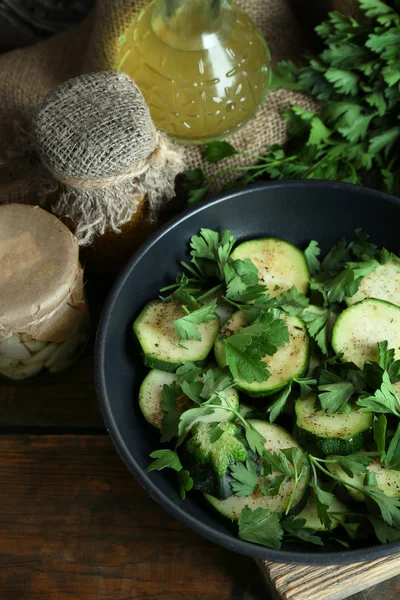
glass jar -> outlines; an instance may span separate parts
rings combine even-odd
[[[0,375],[17,380],[22,380],[38,374],[43,368],[53,373],[67,369],[78,357],[86,344],[88,336],[88,314],[84,294],[83,271],[79,263],[78,243],[68,228],[54,216],[39,207],[20,204],[0,205]]]
[[[153,0],[133,21],[121,40],[117,69],[125,72],[132,77],[141,90],[149,108],[153,120],[158,127],[178,140],[184,142],[202,142],[232,133],[249,120],[265,100],[270,80],[270,58],[265,40],[251,19],[235,4],[226,0]]]

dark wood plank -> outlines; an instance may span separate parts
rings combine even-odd
[[[43,428],[56,431],[103,430],[104,425],[97,402],[94,386],[93,359],[93,338],[84,354],[74,366],[66,372],[55,375],[41,375],[31,380],[16,383],[2,380],[0,384],[0,400],[1,404],[0,419],[0,432],[23,430],[27,427],[29,431],[37,431]]]
[[[6,600],[132,600],[147,598],[162,600],[266,600],[269,595],[253,560],[229,552],[205,540],[171,518],[163,509],[153,502],[129,474],[106,436],[63,436],[0,436],[0,598]]]
[[[56,431],[72,431],[104,430],[104,424],[98,407],[94,385],[93,353],[96,329],[104,302],[112,286],[113,280],[109,279],[90,277],[86,283],[86,293],[89,306],[92,332],[90,341],[84,353],[76,363],[67,371],[63,373],[51,375],[44,372],[36,377],[22,382],[14,382],[0,377],[0,400],[1,404],[0,419],[0,432],[22,430],[27,429],[33,431],[43,428]]]

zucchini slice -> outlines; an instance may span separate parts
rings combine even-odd
[[[170,385],[179,379],[177,375],[156,369],[152,369],[146,376],[141,385],[139,392],[139,405],[144,416],[148,423],[158,429],[161,429],[164,413],[161,408],[163,385]],[[199,421],[208,422],[208,423],[230,421],[235,417],[234,413],[221,409],[215,409],[214,413],[200,418]],[[226,391],[226,400],[222,400],[222,404],[229,405],[236,409],[239,409],[239,396],[236,389],[231,388]],[[193,407],[193,402],[182,392],[182,396],[177,399],[177,409],[180,413]]]
[[[359,411],[354,405],[349,413],[339,413],[329,414],[322,410],[316,411],[314,406],[315,402],[315,394],[311,394],[303,399],[297,399],[295,403],[296,424],[294,430],[294,436],[300,444],[321,454],[340,454],[344,455],[358,452],[364,445],[365,437],[372,426],[373,417],[372,413]]]
[[[223,326],[228,320],[235,311],[235,308],[230,304],[226,302],[221,298],[217,301],[216,312],[220,320],[220,326]],[[211,300],[211,297],[206,300]]]
[[[346,513],[350,512],[348,507],[335,497],[328,509],[328,513],[339,513],[337,514],[330,514],[331,520],[331,527],[327,528],[320,520],[318,516],[318,512],[314,494],[312,492],[309,497],[306,505],[303,509],[297,516],[306,520],[304,528],[311,529],[318,531],[330,531],[337,527],[341,523],[346,521]]]
[[[272,296],[277,296],[295,286],[299,292],[306,293],[308,290],[310,278],[310,274],[304,254],[299,248],[284,240],[276,238],[264,238],[262,239],[252,240],[242,243],[235,248],[231,255],[232,260],[243,260],[247,258],[251,260],[258,270],[260,283],[266,286],[269,294]],[[278,285],[280,289],[276,289]]]
[[[366,361],[376,361],[378,357],[378,343],[387,339],[389,348],[395,348],[395,358],[400,360],[400,307],[385,301],[371,298],[362,301],[349,307],[341,313],[334,326],[332,337],[332,344],[335,354],[343,352],[343,362],[352,362],[361,369]]]
[[[276,496],[267,496],[262,494],[261,490],[258,487],[251,496],[243,497],[234,495],[224,500],[220,500],[206,493],[205,497],[212,506],[222,515],[232,520],[237,521],[243,508],[247,506],[254,510],[259,507],[282,513],[286,510],[291,495],[293,490],[293,480],[286,477],[281,486],[279,492]],[[265,448],[271,451],[293,447],[299,447],[297,443],[288,432],[278,425],[259,420],[251,420],[249,421],[254,427],[265,439]],[[306,501],[308,489],[309,473],[308,469],[298,484],[295,494],[293,506],[293,513],[302,509]],[[276,472],[267,477],[272,480],[277,474]]]
[[[379,266],[363,278],[361,282],[358,290],[353,296],[345,298],[346,303],[350,306],[367,298],[373,298],[387,301],[400,307],[400,261],[394,260]]]
[[[267,380],[261,383],[256,382],[248,383],[244,378],[240,377],[236,380],[236,387],[251,397],[267,397],[285,387],[293,377],[303,377],[308,371],[310,347],[309,337],[304,323],[297,317],[283,315],[289,330],[289,343],[279,350],[272,356],[267,355],[264,359],[271,374]],[[232,335],[247,325],[242,312],[236,311],[221,330],[215,344],[215,357],[218,365],[222,367],[226,365],[225,351],[223,339]]]
[[[164,302],[160,300],[156,300],[147,304],[135,321],[133,327],[134,332],[141,346],[146,366],[173,373],[184,362],[193,362],[199,366],[203,364],[214,344],[219,328],[219,318],[204,323],[200,323],[198,327],[201,337],[201,341],[193,340],[186,340],[183,345],[179,345],[179,339],[174,326],[174,321],[186,315],[180,303],[174,302]]]
[[[388,496],[393,497],[400,497],[400,471],[390,469],[377,462],[374,462],[367,467],[369,471],[375,474],[377,482],[377,488],[383,492]],[[362,502],[366,500],[362,493],[362,489],[364,484],[364,474],[360,475],[354,475],[352,479],[342,469],[337,463],[327,463],[328,470],[342,480],[349,494],[353,499]],[[346,482],[360,489],[360,492],[351,487],[347,487]],[[327,457],[330,459],[337,459],[341,457],[335,455]]]

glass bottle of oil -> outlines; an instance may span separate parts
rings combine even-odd
[[[132,77],[140,88],[150,109],[151,115],[156,125],[179,141],[192,143],[205,141],[232,133],[252,117],[265,99],[270,81],[269,53],[265,40],[251,19],[235,4],[227,0],[153,0],[135,19],[120,40],[120,50],[117,68]]]

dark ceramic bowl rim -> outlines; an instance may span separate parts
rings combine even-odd
[[[340,191],[349,189],[361,191],[365,194],[390,203],[400,204],[400,199],[378,191],[351,184],[319,180],[306,181],[302,180],[290,180],[292,181],[266,182],[219,194],[209,201],[187,209],[161,227],[145,241],[127,263],[118,277],[108,297],[103,310],[97,332],[95,348],[95,384],[100,407],[107,430],[116,449],[123,461],[135,478],[151,497],[171,514],[175,518],[206,538],[232,551],[261,560],[328,565],[329,564],[348,563],[376,559],[400,551],[400,541],[366,547],[361,549],[322,553],[276,550],[249,543],[227,534],[217,532],[211,527],[193,517],[168,498],[139,466],[126,447],[120,435],[112,414],[111,406],[107,391],[105,378],[104,359],[109,320],[117,297],[136,265],[166,233],[194,214],[199,213],[211,206],[228,200],[233,197],[245,195],[251,190],[261,190],[282,187],[289,188],[306,187],[324,187]]]

